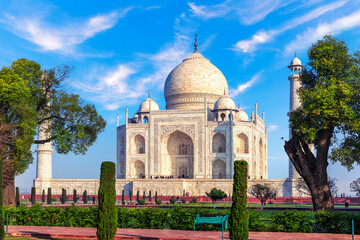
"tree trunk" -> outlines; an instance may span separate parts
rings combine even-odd
[[[5,181],[5,176],[4,177],[4,183],[7,182],[7,184],[4,184],[3,187],[3,202],[4,206],[10,206],[15,205],[15,186],[14,182],[15,178],[15,173],[14,175],[6,177],[7,178]]]
[[[285,141],[285,150],[297,171],[304,180],[308,186],[312,195],[313,207],[315,211],[322,210],[327,210],[334,211],[334,205],[328,183],[327,169],[328,163],[328,153],[331,137],[333,132],[333,128],[323,130],[320,134],[320,138],[317,147],[316,158],[310,149],[308,144],[301,142],[294,137],[288,141]]]

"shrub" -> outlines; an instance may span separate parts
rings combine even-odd
[[[33,187],[31,189],[31,196],[30,201],[33,206],[36,202],[36,189],[37,188]]]
[[[48,188],[47,197],[47,204],[51,204],[52,203],[51,188]]]
[[[125,205],[124,191],[123,189],[122,192],[122,204]]]
[[[122,205],[125,205],[125,201],[122,201]]]
[[[131,203],[132,200],[132,191],[129,191],[129,199]]]
[[[87,191],[85,190],[84,189],[83,196],[83,203],[86,204],[88,203]]]
[[[155,197],[155,203],[157,199],[157,191],[155,191],[155,195],[154,199]]]
[[[101,166],[100,181],[100,185],[98,193],[99,209],[98,215],[97,234],[97,238],[103,240],[110,240],[115,238],[117,227],[117,214],[116,201],[115,180],[115,176],[116,170],[114,162],[103,162]]]
[[[187,203],[186,202],[186,198],[183,198],[182,201],[183,204]]]
[[[73,192],[73,202],[76,203],[77,203],[78,198],[77,194],[77,190],[74,189]]]
[[[231,240],[247,240],[249,235],[249,217],[247,209],[247,177],[248,175],[247,162],[242,160],[243,161],[234,161],[234,174],[233,187],[232,202],[230,217],[229,222],[231,226],[229,234]]]
[[[20,200],[19,187],[16,187],[16,191],[15,202],[16,206],[20,206]]]
[[[221,200],[227,197],[227,194],[221,190],[219,189],[214,188],[212,189],[211,189],[210,193],[206,192],[207,197],[209,197],[212,201],[214,205],[216,203],[216,201]]]
[[[175,204],[176,203],[176,199],[175,198],[171,198],[170,201],[171,204]]]
[[[138,202],[139,205],[144,205],[145,204],[145,200],[143,199],[139,199]]]
[[[301,211],[295,211],[285,210],[287,211],[276,212],[272,213],[270,217],[272,231],[283,232],[313,232],[314,224],[315,224],[315,220],[313,212]]]
[[[151,192],[152,191],[149,191],[149,201],[150,203],[152,199]]]
[[[57,200],[56,196],[55,198],[54,196],[52,199],[52,202],[56,202]]]
[[[41,200],[43,202],[45,202],[45,191],[43,188]]]
[[[136,196],[136,200],[138,203],[140,198],[139,195],[139,191],[138,190]]]
[[[197,203],[197,198],[193,198],[192,201],[193,203]]]
[[[162,201],[161,199],[155,199],[155,203],[159,205],[163,202]]]

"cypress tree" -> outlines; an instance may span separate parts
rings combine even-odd
[[[19,187],[16,187],[16,195],[15,200],[16,206],[20,206],[20,198],[19,191]]]
[[[115,178],[116,168],[114,162],[103,162],[101,166],[100,181],[100,185],[98,193],[98,211],[99,213],[97,227],[97,238],[101,240],[111,240],[115,237],[117,229],[117,219],[116,196],[115,184],[116,182]]]
[[[129,199],[131,203],[132,200],[132,191],[129,191]]]
[[[73,192],[73,202],[76,203],[78,198],[77,195],[77,190],[74,189]]]
[[[136,200],[138,203],[139,201],[139,191],[137,191]]]
[[[36,189],[37,188],[33,187],[31,189],[31,203],[33,206],[36,202]]]
[[[51,204],[52,202],[51,188],[48,188],[47,200],[47,204]]]
[[[85,190],[83,193],[83,203],[86,204],[88,203],[87,195],[87,191]]]
[[[44,204],[45,200],[45,190],[43,188],[42,194],[42,198],[41,199]]]
[[[0,158],[0,240],[3,240],[5,236],[4,225],[4,219],[3,202],[3,168],[3,158]]]
[[[230,227],[229,235],[231,240],[247,240],[249,236],[249,217],[247,209],[247,184],[248,168],[247,170],[248,165],[246,161],[243,160],[239,161],[234,161],[234,172],[232,202],[230,217],[229,221]]]
[[[63,188],[62,191],[61,203],[64,204],[66,203],[66,197],[67,199],[66,193],[66,189]]]
[[[145,195],[145,191],[143,191],[143,197],[144,201],[146,196]]]
[[[151,202],[151,191],[149,191],[149,202]]]
[[[155,203],[157,199],[157,191],[155,191]]]
[[[125,202],[124,190],[122,190],[122,203],[124,206]]]

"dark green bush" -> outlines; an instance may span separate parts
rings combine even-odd
[[[162,201],[161,199],[155,199],[155,203],[159,205],[163,202]]]
[[[51,204],[52,203],[51,188],[48,188],[47,197],[47,204]]]
[[[52,199],[53,202],[56,202],[57,200],[56,196],[55,198],[54,196]]]
[[[114,162],[103,162],[101,166],[100,180],[100,184],[98,194],[98,207],[99,205],[97,228],[97,238],[103,240],[109,240],[114,239],[117,229],[117,218],[116,197],[115,182],[116,184],[115,176],[116,170]]]
[[[175,198],[171,198],[170,201],[171,204],[175,204],[176,200]]]
[[[186,203],[186,199],[184,197],[182,200],[183,205],[184,204]]]
[[[242,160],[243,161],[235,161],[234,164],[233,189],[231,211],[229,221],[231,227],[229,230],[229,235],[231,240],[247,240],[249,235],[249,215],[247,209],[247,188],[248,166],[246,161]]]
[[[314,213],[309,211],[294,211],[286,210],[288,211],[275,212],[270,215],[270,219],[271,223],[272,231],[283,232],[313,232],[313,230],[315,222]]]
[[[73,202],[76,203],[77,203],[78,198],[77,194],[77,190],[74,189],[73,192]]]
[[[45,191],[43,188],[41,200],[43,202],[45,202]]]
[[[139,191],[137,191],[136,198],[137,203],[138,202],[140,198],[139,195]]]
[[[63,188],[62,190],[61,203],[64,204],[66,203],[66,197],[67,199],[66,193],[66,189]]]
[[[19,191],[19,187],[16,187],[16,191],[15,202],[16,206],[20,206],[20,198]]]
[[[145,204],[145,200],[143,199],[139,199],[138,202],[139,205],[144,205]]]
[[[197,203],[197,198],[193,198],[192,201],[193,203]]]
[[[123,189],[122,191],[122,204],[124,205],[125,204],[124,191]]]
[[[88,203],[87,191],[85,190],[84,189],[83,196],[83,203],[86,204]]]
[[[37,188],[33,187],[31,189],[31,196],[30,200],[33,206],[36,202],[36,189]]]

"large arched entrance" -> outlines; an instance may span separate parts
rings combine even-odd
[[[134,164],[135,174],[134,174],[136,179],[137,178],[140,179],[145,178],[145,166],[143,162],[139,160],[137,160]]]
[[[177,130],[165,137],[162,142],[162,158],[161,175],[166,176],[171,176],[174,178],[193,178],[193,141],[190,136],[180,131]]]
[[[222,160],[218,159],[214,161],[212,167],[212,178],[215,179],[225,179],[226,177],[226,163]]]

